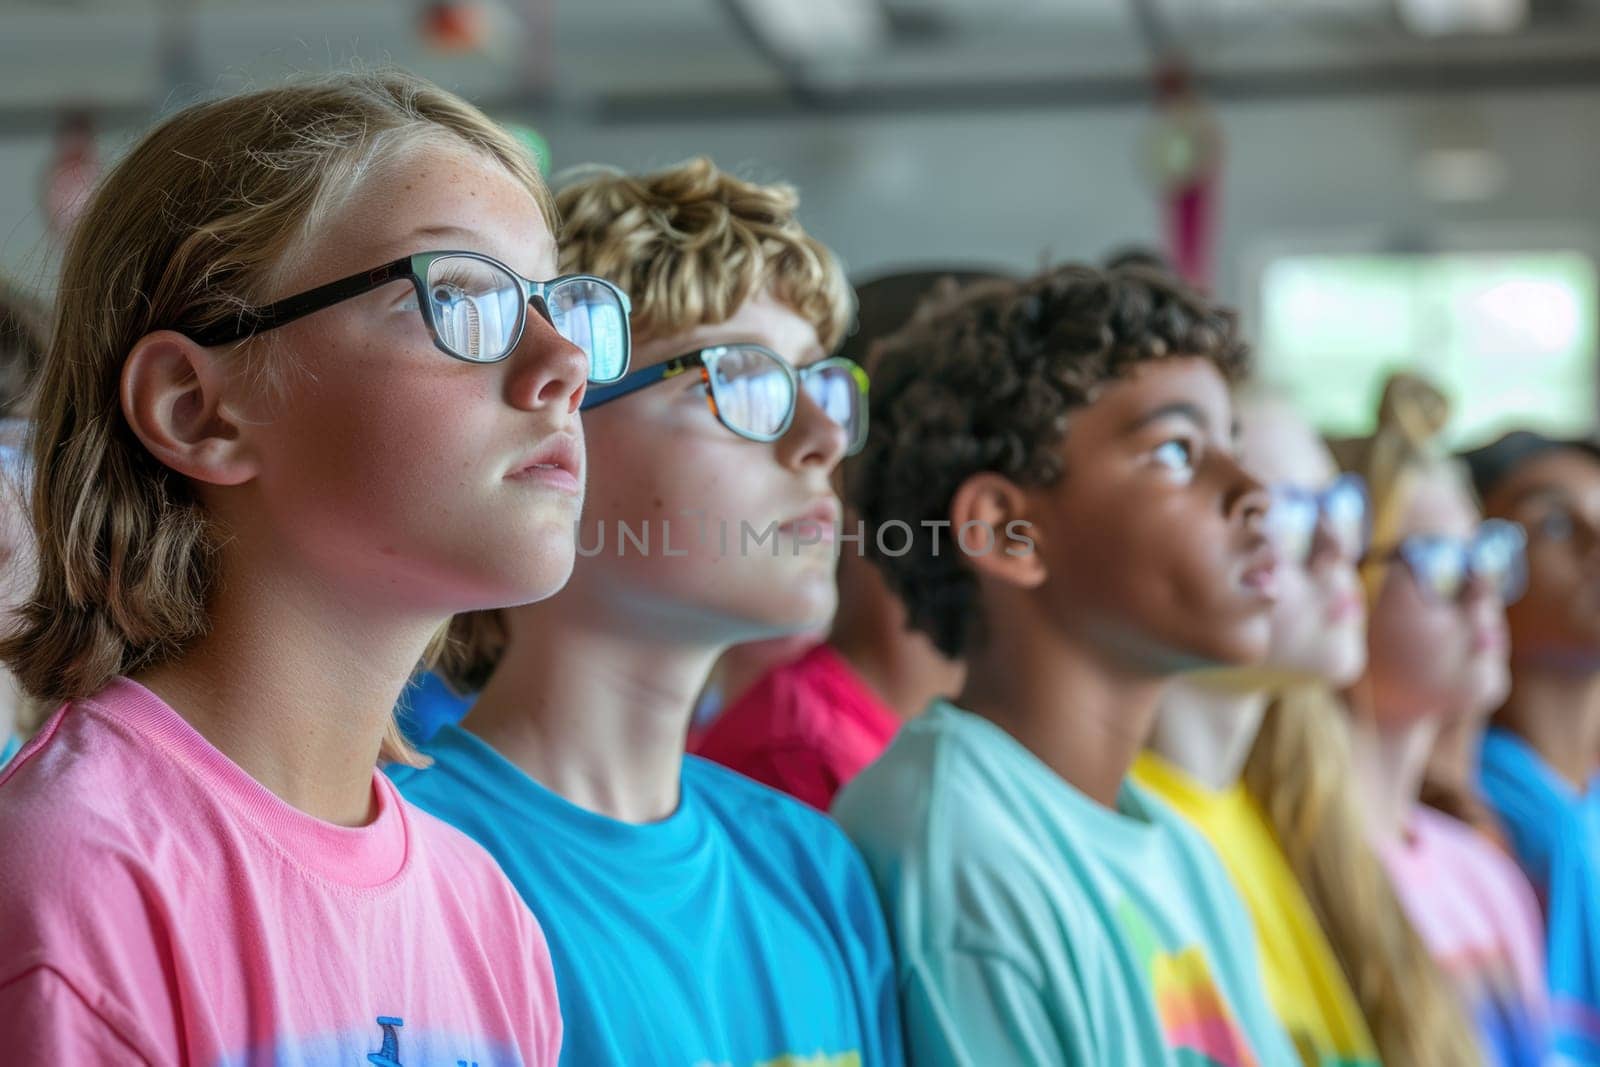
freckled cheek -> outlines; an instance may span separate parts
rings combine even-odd
[[[285,447],[288,468],[298,472],[307,489],[320,495],[339,494],[349,503],[386,508],[432,495],[442,495],[469,481],[488,458],[481,454],[481,431],[469,424],[464,414],[476,408],[488,414],[480,398],[469,396],[457,400],[447,388],[374,388],[372,382],[353,381],[344,389],[321,388],[314,396],[301,397],[292,414],[273,427]]]
[[[735,521],[749,514],[752,500],[757,499],[747,465],[763,459],[754,447],[747,456],[721,447],[721,442],[708,442],[689,434],[669,434],[663,431],[635,432],[635,425],[615,420],[595,420],[585,426],[589,474],[589,491],[585,514],[587,520],[700,522]]]

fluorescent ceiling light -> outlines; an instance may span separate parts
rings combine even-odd
[[[1467,33],[1500,34],[1513,32],[1526,23],[1529,12],[1529,0],[1396,0],[1397,10],[1402,22],[1415,33],[1426,36],[1438,36]]]
[[[875,50],[887,36],[887,20],[878,0],[731,0],[745,15],[754,31],[770,47],[786,57],[799,60],[823,59],[844,54],[861,54]]]

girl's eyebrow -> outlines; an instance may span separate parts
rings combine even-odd
[[[483,236],[474,230],[447,223],[443,224],[418,226],[408,233],[407,237],[464,237],[475,240],[479,239]]]

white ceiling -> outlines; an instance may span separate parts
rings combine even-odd
[[[0,133],[50,121],[59,108],[79,103],[134,120],[194,92],[209,92],[359,61],[402,63],[488,103],[562,108],[599,116],[693,116],[799,106],[917,107],[995,104],[1106,99],[1141,91],[1151,52],[1131,11],[1137,0],[876,0],[893,34],[871,53],[801,64],[776,62],[732,13],[738,0],[490,0],[513,10],[490,53],[462,58],[429,53],[416,33],[417,0],[192,0],[0,0]],[[1245,95],[1337,90],[1345,77],[1356,90],[1380,77],[1397,86],[1427,87],[1433,77],[1471,84],[1472,78],[1600,82],[1600,0],[1531,0],[1530,27],[1514,36],[1424,40],[1404,31],[1391,0],[1144,0],[1158,9],[1218,91]],[[813,11],[818,0],[763,0]]]

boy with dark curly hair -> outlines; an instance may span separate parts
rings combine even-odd
[[[909,1058],[916,1063],[1279,1067],[1297,1060],[1266,999],[1250,924],[1214,853],[1168,809],[1125,780],[1170,677],[1189,668],[1250,662],[1265,653],[1277,563],[1260,526],[1269,496],[1235,461],[1229,384],[1242,374],[1247,354],[1230,314],[1147,267],[1101,271],[1069,265],[1006,289],[977,293],[899,331],[876,356],[868,446],[848,476],[848,497],[868,525],[864,542],[917,626],[969,670],[958,700],[935,703],[838,797],[833,811],[867,857],[895,938]]]

